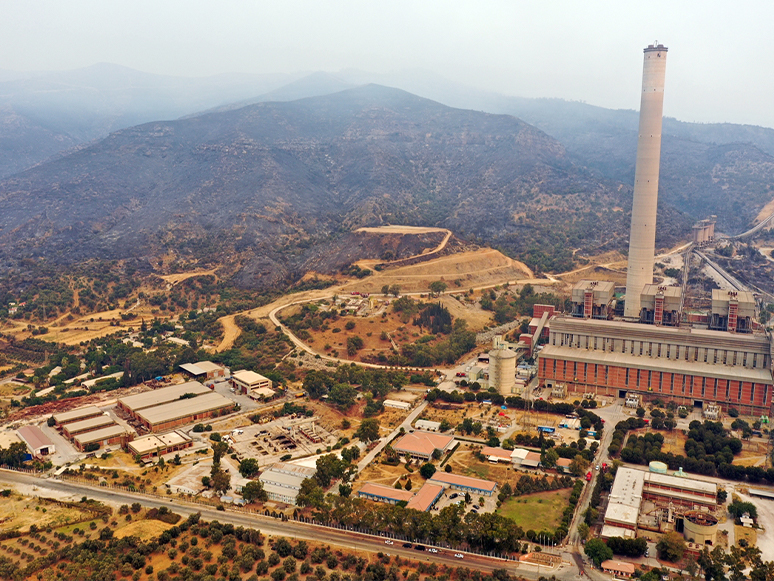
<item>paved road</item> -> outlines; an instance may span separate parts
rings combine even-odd
[[[77,497],[85,495],[96,500],[112,504],[128,504],[138,501],[144,506],[154,508],[165,506],[185,517],[199,512],[205,520],[212,520],[259,529],[264,535],[283,536],[325,543],[371,552],[383,552],[415,560],[431,561],[452,567],[463,566],[486,572],[490,572],[496,569],[507,569],[510,573],[531,579],[537,579],[539,575],[556,574],[557,578],[569,581],[577,578],[577,569],[567,563],[554,572],[542,566],[538,572],[538,567],[470,553],[464,553],[464,559],[454,558],[456,551],[440,548],[438,553],[421,552],[403,547],[401,541],[395,540],[393,545],[385,545],[385,538],[349,530],[335,529],[307,523],[292,521],[284,521],[260,515],[246,514],[229,511],[223,512],[188,503],[178,499],[170,500],[151,498],[143,495],[88,486],[76,483],[41,478],[11,471],[0,470],[0,483],[37,486],[40,496],[46,496],[46,490],[64,492]]]
[[[427,401],[422,401],[405,419],[402,424],[395,429],[391,434],[381,440],[379,444],[364,457],[357,465],[358,472],[362,472],[374,459],[383,449],[387,444],[400,433],[400,429],[403,428],[407,433],[411,429],[411,425],[416,418],[421,414],[427,405]]]

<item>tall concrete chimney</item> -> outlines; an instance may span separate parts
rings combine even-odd
[[[663,105],[667,48],[657,42],[644,49],[644,60],[638,143],[636,163],[627,275],[625,310],[624,314],[626,318],[640,318],[640,295],[645,285],[653,283],[654,256],[662,125]]]

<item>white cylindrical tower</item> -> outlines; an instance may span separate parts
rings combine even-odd
[[[643,77],[639,129],[628,260],[625,307],[625,317],[640,319],[640,295],[645,285],[653,283],[653,276],[658,189],[665,75],[667,48],[657,42],[644,49]]]
[[[495,387],[501,395],[508,396],[512,394],[515,384],[516,365],[517,355],[514,351],[506,348],[493,349],[489,354],[490,359],[489,368],[489,378],[490,386]]]

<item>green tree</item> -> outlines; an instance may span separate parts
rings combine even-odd
[[[541,462],[544,467],[549,468],[554,468],[556,465],[559,458],[558,452],[552,448],[549,448],[543,455]]]
[[[244,458],[240,463],[238,469],[241,475],[246,478],[250,478],[259,472],[259,464],[257,459],[253,458]]]
[[[587,541],[584,548],[584,553],[592,560],[598,568],[602,562],[611,559],[613,556],[613,551],[609,548],[605,542],[600,539],[595,538]]]
[[[660,559],[671,562],[677,562],[681,560],[686,550],[686,544],[682,535],[676,532],[669,532],[661,537],[656,547]]]
[[[636,413],[637,417],[641,418],[645,418],[644,417],[647,411],[642,407],[641,406],[637,408]]]
[[[442,281],[435,281],[429,284],[429,288],[431,292],[435,297],[443,293],[448,287],[446,283]]]
[[[363,348],[364,344],[362,338],[358,336],[352,336],[347,339],[347,351],[348,355],[353,356],[360,350]]]
[[[355,432],[354,436],[365,442],[375,441],[379,439],[379,432],[380,424],[378,419],[374,418],[366,418],[361,423],[357,431]]]
[[[220,495],[225,494],[231,487],[231,476],[229,472],[224,470],[218,469],[211,477],[211,485],[214,491]]]
[[[590,532],[590,528],[589,525],[584,522],[581,522],[578,526],[578,534],[582,540],[586,540],[587,539]]]
[[[264,502],[268,500],[268,496],[263,487],[261,482],[257,480],[252,480],[243,486],[241,493],[246,502],[260,501]]]
[[[426,479],[430,479],[434,475],[436,471],[436,467],[431,463],[426,463],[421,466],[420,471],[421,476]]]

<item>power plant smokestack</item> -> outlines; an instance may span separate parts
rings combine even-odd
[[[668,49],[660,44],[656,43],[644,49],[643,77],[638,140],[628,262],[625,307],[624,317],[640,319],[640,296],[645,284],[653,284],[653,277],[658,188],[666,59]]]

